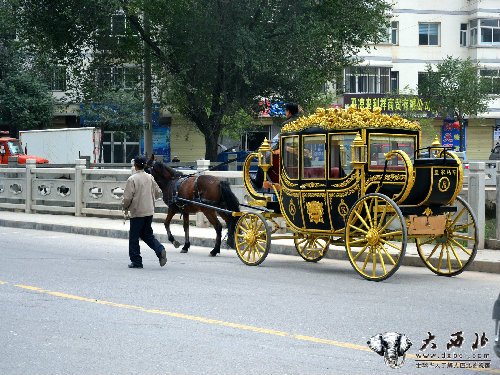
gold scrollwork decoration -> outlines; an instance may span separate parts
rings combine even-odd
[[[299,187],[302,189],[309,188],[313,188],[324,187],[327,185],[323,184],[322,184],[314,182],[310,182],[305,184],[304,184]]]
[[[323,108],[318,108],[315,113],[309,116],[300,118],[283,126],[281,133],[298,132],[313,126],[319,127],[328,130],[341,129],[339,130],[366,128],[387,128],[415,130],[419,131],[422,129],[418,123],[404,119],[396,114],[392,116],[381,113],[381,108],[376,108],[372,111],[366,108],[359,109],[352,105],[348,109],[332,108],[326,110]]]
[[[353,187],[340,192],[336,192],[330,193],[330,196],[333,197],[338,198],[342,198],[351,195],[355,194],[360,188],[360,187],[361,186],[357,185]]]
[[[281,171],[280,176],[285,185],[292,187],[294,187],[298,186],[298,184],[291,182],[288,177],[284,169],[282,167]]]

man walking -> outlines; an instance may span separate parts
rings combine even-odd
[[[165,247],[154,237],[151,225],[154,212],[154,201],[162,196],[161,190],[152,176],[144,172],[144,168],[147,162],[146,156],[137,156],[134,160],[134,167],[137,172],[128,178],[123,199],[123,209],[129,212],[130,218],[129,247],[129,255],[131,262],[128,266],[130,268],[143,268],[142,259],[140,252],[139,238],[143,240],[150,248],[154,250],[159,259],[160,266],[163,267],[167,261]]]

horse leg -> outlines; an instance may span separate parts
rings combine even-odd
[[[177,241],[175,239],[171,233],[170,228],[170,223],[172,219],[176,212],[172,209],[169,208],[166,219],[165,220],[164,225],[166,229],[168,237],[168,240],[173,244],[175,248],[178,248],[180,245],[181,244]]]
[[[235,227],[236,222],[234,217],[225,213],[220,212],[220,215],[225,222],[226,222],[227,232],[227,243],[229,247],[234,249],[235,247],[235,241],[234,237]]]
[[[219,220],[218,221],[217,215],[215,210],[203,210],[202,212],[204,213],[208,220],[214,227],[216,231],[216,238],[215,245],[213,249],[210,253],[210,256],[216,256],[220,251],[221,241],[222,225]]]
[[[185,243],[181,251],[181,253],[187,253],[190,247],[189,236],[189,213],[188,215],[187,213],[183,215],[183,225],[185,236]]]

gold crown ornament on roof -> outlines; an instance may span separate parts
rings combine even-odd
[[[381,108],[377,107],[372,110],[366,108],[359,109],[352,105],[348,109],[334,108],[325,109],[323,108],[318,108],[315,113],[309,116],[300,118],[292,122],[285,124],[282,129],[282,133],[298,132],[311,127],[319,127],[328,130],[337,130],[368,128],[391,128],[413,130],[421,131],[421,126],[416,122],[407,120],[397,115],[392,115],[382,114]]]

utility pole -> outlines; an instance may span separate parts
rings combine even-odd
[[[151,56],[150,48],[145,41],[144,44],[144,55],[143,64],[144,68],[143,75],[143,86],[144,108],[144,153],[151,157],[153,152],[152,131],[152,105],[153,107],[151,84],[152,79]],[[150,25],[148,17],[144,12],[144,30],[147,36],[150,32]]]

